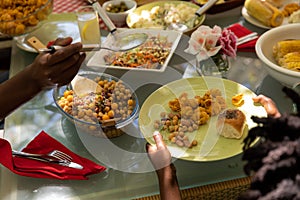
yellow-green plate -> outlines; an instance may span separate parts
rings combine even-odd
[[[172,4],[177,6],[179,4],[183,4],[187,6],[188,7],[199,9],[201,7],[193,3],[184,1],[157,1],[146,4],[145,4],[137,8],[127,16],[126,22],[128,26],[128,27],[132,28],[135,22],[138,20],[142,13],[143,12],[151,11],[152,8],[156,6],[162,7],[166,4]],[[183,33],[189,34],[197,28],[204,22],[206,15],[204,14],[200,17],[199,18],[199,23],[193,28],[187,30]],[[150,27],[143,27],[139,27],[142,28],[151,28]]]
[[[196,77],[192,78],[182,79],[170,83],[158,89],[147,98],[143,104],[139,116],[139,127],[144,137],[149,143],[154,144],[152,136],[155,129],[153,125],[155,120],[160,120],[160,113],[165,112],[169,113],[171,111],[168,107],[168,102],[173,99],[179,97],[183,92],[187,92],[190,98],[199,95],[201,96],[210,89],[215,88],[220,89],[225,100],[228,108],[238,108],[245,113],[247,126],[241,139],[229,139],[218,135],[216,131],[216,122],[217,116],[211,117],[207,124],[200,126],[198,130],[188,134],[190,141],[194,139],[198,141],[198,145],[192,148],[183,148],[171,143],[167,138],[168,133],[161,131],[164,136],[165,141],[173,157],[185,160],[194,161],[214,161],[229,158],[242,152],[243,140],[246,137],[248,130],[257,125],[251,120],[251,116],[255,115],[260,117],[267,116],[265,109],[260,105],[254,104],[252,98],[257,95],[247,88],[235,82],[225,79],[213,77]],[[231,101],[233,96],[241,93],[243,94],[244,102],[243,106],[237,107],[233,106]]]

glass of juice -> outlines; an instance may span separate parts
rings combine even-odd
[[[94,10],[92,6],[80,6],[76,12],[80,35],[82,44],[87,45],[98,44],[100,47],[101,41],[101,36],[100,31],[99,20],[97,12]]]

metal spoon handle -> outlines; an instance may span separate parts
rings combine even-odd
[[[199,17],[203,14],[217,2],[219,0],[210,0],[201,7],[197,10],[195,14]]]
[[[84,44],[82,49],[80,50],[81,52],[96,51],[100,49],[107,49],[109,48],[101,47],[99,46],[101,45],[95,44],[88,45]],[[62,46],[57,45],[53,45],[48,48],[42,48],[38,49],[38,52],[42,53],[43,52],[54,53],[55,51],[60,49],[64,47]],[[110,49],[113,51],[116,51],[112,49]]]
[[[92,4],[93,8],[96,10],[103,21],[104,22],[111,33],[115,32],[117,29],[113,22],[110,19],[103,8],[101,6],[99,3],[100,2],[96,2]]]

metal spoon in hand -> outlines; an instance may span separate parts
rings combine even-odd
[[[203,14],[217,2],[219,0],[210,0],[206,3],[196,11],[194,16],[186,23],[185,24],[181,23],[172,23],[166,28],[170,30],[175,30],[183,32],[187,30],[188,29],[193,28],[195,26],[195,22],[197,18],[201,16]]]
[[[111,40],[109,46],[114,47],[111,49],[131,49],[141,45],[142,44],[148,39],[148,35],[144,33],[133,33],[129,31],[118,31],[117,29],[106,13],[105,11],[100,5],[98,1],[94,1],[92,5],[95,10],[96,10],[103,21],[106,25],[113,37],[113,40]]]
[[[119,43],[115,45],[110,45],[112,46],[111,48],[107,47],[104,47],[97,44],[89,44],[91,45],[83,44],[83,45],[82,49],[79,51],[86,52],[93,51],[97,51],[101,49],[103,49],[116,52],[121,52],[130,50],[136,47],[137,46],[131,45],[119,45]],[[42,48],[38,49],[39,54],[40,53],[45,52],[54,53],[55,51],[60,49],[64,47],[62,46],[57,45],[53,45],[51,46],[46,48]]]

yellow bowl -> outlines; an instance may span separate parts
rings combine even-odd
[[[16,36],[28,33],[34,30],[39,27],[41,21],[45,20],[52,11],[53,7],[53,0],[41,0],[39,1],[25,1],[20,5],[19,1],[4,1],[0,6],[0,33],[9,36]]]
[[[194,16],[196,14],[194,14],[200,7],[194,3],[182,1],[158,1],[150,3],[141,6],[137,8],[131,13],[127,16],[126,22],[129,28],[149,28],[166,29],[166,26],[155,23],[159,21],[168,24],[165,20],[161,20],[165,17],[163,16],[156,16],[153,18],[150,17],[148,21],[143,20],[142,24],[140,20],[147,18],[145,16],[150,14],[150,12],[157,8],[164,8],[167,4],[171,5],[177,8],[179,4],[188,9],[184,10],[180,7],[178,14],[184,17],[180,17],[179,19],[184,21],[179,21],[179,23],[184,23]],[[205,19],[205,14],[202,15],[202,16],[197,19],[197,25],[183,32],[184,34],[189,35],[201,25]],[[173,13],[170,17],[176,17],[177,13]],[[136,25],[137,21],[139,23],[137,27]],[[191,11],[191,8],[195,9],[193,10],[195,11]]]

